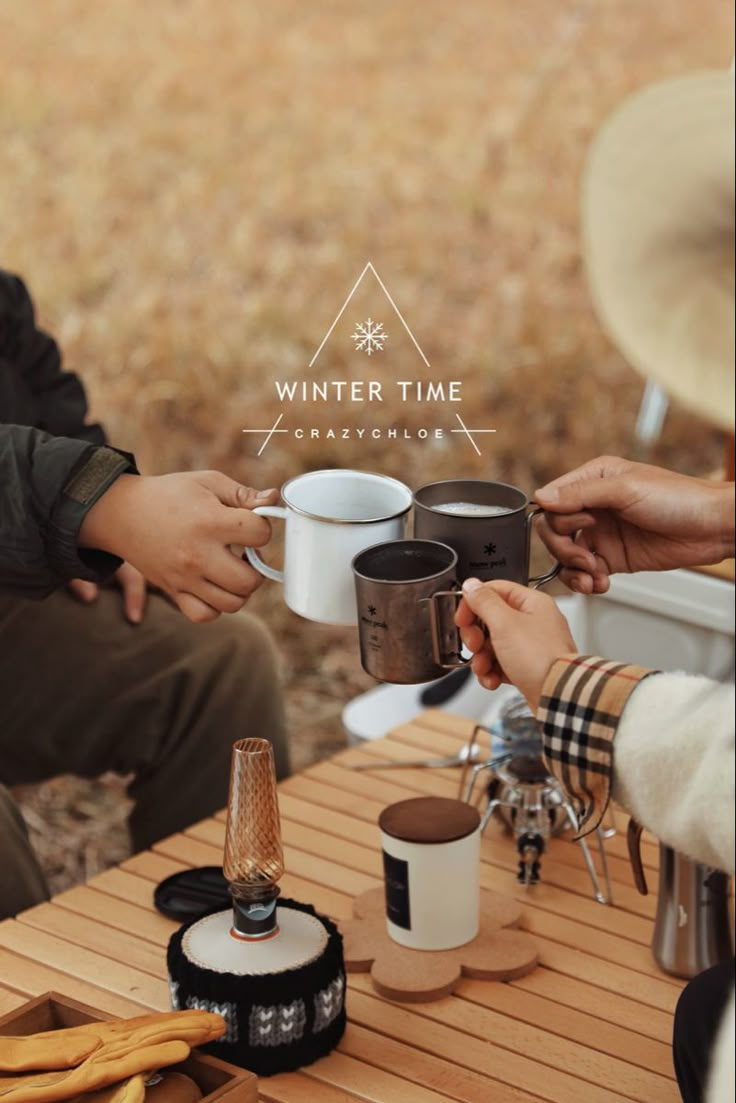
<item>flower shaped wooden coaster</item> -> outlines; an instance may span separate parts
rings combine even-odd
[[[534,941],[525,933],[504,928],[515,927],[521,918],[521,907],[513,900],[491,892],[481,891],[481,917],[479,934],[472,941],[455,949],[440,951],[421,951],[404,947],[393,941],[386,930],[384,894],[382,887],[364,893],[354,901],[354,919],[340,924],[344,942],[345,967],[348,972],[369,972],[376,991],[387,998],[401,1002],[429,1002],[446,996],[454,990],[462,976],[499,981],[512,980],[530,973],[538,963]]]

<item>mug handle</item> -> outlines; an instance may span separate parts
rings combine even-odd
[[[436,664],[445,669],[455,669],[467,665],[472,659],[472,655],[467,658],[463,657],[460,651],[451,652],[449,656],[444,655],[442,649],[438,607],[434,603],[441,598],[452,598],[458,603],[464,595],[460,589],[446,591],[438,591],[425,600],[429,605],[430,623],[433,657]],[[484,635],[488,639],[488,630],[486,625],[480,621],[476,621],[483,631]]]
[[[545,573],[528,579],[528,585],[534,589],[538,589],[555,578],[560,572],[563,566],[556,560],[553,567]],[[527,515],[526,522],[527,526],[528,540],[531,538],[531,523],[534,517],[544,512],[542,507],[536,505]]]
[[[265,563],[254,549],[250,547],[244,547],[244,554],[250,564],[261,574],[265,577],[283,584],[284,580],[284,572]],[[285,521],[287,517],[287,510],[279,506],[255,507],[252,512],[263,516],[281,519]]]

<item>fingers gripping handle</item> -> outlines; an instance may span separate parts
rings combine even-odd
[[[430,625],[433,656],[436,663],[447,670],[467,665],[472,659],[472,654],[466,657],[461,654],[462,645],[456,628],[457,640],[456,645],[448,650],[443,644],[442,619],[440,604],[443,599],[451,599],[453,613],[463,596],[461,590],[436,591],[428,600]],[[482,629],[485,638],[488,639],[488,628],[482,621],[476,620],[477,625]]]
[[[264,577],[283,584],[284,578],[284,572],[270,566],[264,562],[252,547],[244,547],[245,555],[250,564]],[[252,512],[267,517],[280,519],[285,521],[287,516],[287,510],[279,506],[263,506],[254,508]]]
[[[560,572],[563,566],[556,560],[553,567],[545,573],[541,575],[529,578],[528,583],[531,588],[538,589],[555,578]],[[533,519],[539,514],[544,512],[542,507],[536,506],[527,515],[527,524],[528,538],[531,539],[532,523]]]

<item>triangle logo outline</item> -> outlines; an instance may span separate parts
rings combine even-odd
[[[384,294],[388,302],[416,349],[425,365],[429,367],[430,363],[385,285],[376,270],[372,262],[368,261],[354,284],[340,310],[325,334],[320,344],[309,363],[309,369],[315,364],[331,335],[354,296],[367,273],[371,272]]]

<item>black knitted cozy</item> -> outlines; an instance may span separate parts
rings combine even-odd
[[[240,976],[205,969],[191,962],[182,951],[182,939],[192,923],[184,925],[172,935],[168,945],[167,958],[172,1007],[176,1010],[193,1008],[218,1013],[225,1019],[227,1031],[221,1038],[201,1048],[207,1053],[264,1076],[293,1070],[313,1062],[329,1053],[338,1043],[345,1029],[345,974],[341,934],[335,924],[308,905],[288,899],[280,899],[277,907],[294,909],[316,917],[324,926],[328,935],[327,945],[319,957],[303,966],[273,974]]]

